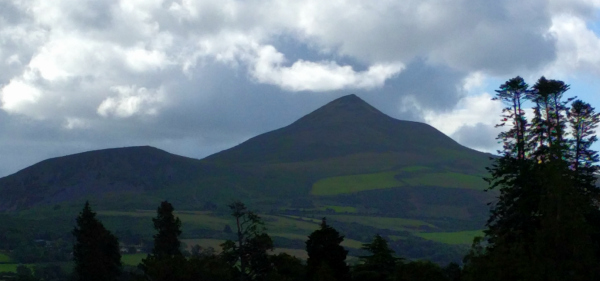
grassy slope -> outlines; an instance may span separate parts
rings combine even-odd
[[[0,263],[8,263],[12,262],[12,259],[5,253],[0,252]]]
[[[470,245],[473,241],[473,238],[477,236],[483,236],[483,230],[473,230],[471,231],[447,232],[422,233],[415,234],[418,236],[430,240],[447,244],[455,245],[460,244]]]
[[[405,186],[432,186],[452,188],[460,188],[478,190],[484,190],[487,186],[481,175],[472,175],[468,174],[444,171],[434,171],[428,168],[419,166],[413,166],[394,171],[366,174],[339,176],[322,179],[313,184],[311,194],[317,196],[327,196],[345,194],[371,190],[384,189]]]
[[[141,263],[142,259],[146,258],[147,256],[147,254],[143,253],[138,253],[134,254],[122,254],[121,260],[124,265],[132,266],[136,266]]]
[[[436,227],[431,224],[421,221],[417,220],[400,218],[378,217],[362,216],[340,215],[331,215],[327,217],[333,220],[350,223],[356,223],[376,228],[383,229],[387,229],[399,231],[416,231],[423,227],[434,228]]]
[[[410,177],[402,179],[411,185],[416,186],[433,186],[453,188],[460,188],[480,190],[484,190],[487,186],[485,182],[481,176],[477,176],[458,173],[448,172],[441,172],[439,173],[426,173],[420,174],[414,177]]]
[[[380,173],[344,176],[328,178],[318,181],[312,186],[311,195],[323,196],[324,195],[336,195],[346,193],[350,193],[369,190],[391,188],[403,185],[394,178],[396,172],[384,172]]]

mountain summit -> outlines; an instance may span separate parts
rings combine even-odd
[[[446,150],[464,151],[469,150],[429,125],[422,123],[397,120],[381,112],[355,95],[347,95],[332,101],[286,127],[266,133],[250,139],[237,146],[208,157],[205,161],[223,164],[246,163],[258,163],[296,162],[335,157],[342,157],[359,153],[386,153],[391,152],[428,154],[433,151]]]
[[[450,205],[479,204],[480,200],[472,198],[478,192],[461,190],[462,184],[480,189],[480,178],[488,161],[488,155],[464,147],[429,125],[416,122],[397,120],[379,111],[355,95],[349,95],[334,100],[285,127],[252,138],[236,146],[200,160],[181,157],[150,147],[134,147],[93,151],[45,160],[0,180],[0,210],[14,210],[42,204],[54,204],[90,198],[105,202],[106,206],[146,208],[165,198],[189,208],[196,208],[206,202],[225,202],[242,196],[256,200],[278,199],[276,204],[287,204],[280,199],[322,200],[312,196],[328,193],[329,186],[322,187],[322,180],[336,182],[338,177],[351,177],[341,181],[341,187],[358,179],[365,185],[336,197],[341,206],[348,204],[390,212],[403,213],[411,206],[416,215],[425,210],[429,200],[439,200],[432,197],[440,192],[440,186],[450,185],[454,200]],[[396,205],[397,200],[405,200],[400,211]],[[391,203],[386,200],[392,197],[397,199]],[[335,200],[323,196],[323,200]]]
[[[291,125],[300,127],[305,126],[336,126],[341,124],[350,122],[356,125],[373,121],[391,118],[364,101],[354,94],[344,96],[332,101],[309,114],[301,118]]]

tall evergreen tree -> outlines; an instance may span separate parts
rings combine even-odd
[[[121,257],[117,238],[106,229],[103,225],[96,217],[96,213],[92,211],[89,202],[86,201],[83,209],[78,216],[76,221],[77,225],[72,232],[76,240],[73,249],[73,257],[75,265],[74,270],[74,276],[76,280],[87,281],[107,281],[116,280],[121,272]]]
[[[169,202],[163,201],[157,210],[157,217],[153,219],[154,227],[157,232],[154,236],[154,246],[151,254],[141,261],[140,267],[144,272],[146,277],[150,280],[157,281],[170,281],[185,280],[186,268],[186,260],[180,249],[181,244],[179,238],[182,232],[180,219],[173,214],[174,208]]]
[[[236,201],[229,205],[236,222],[236,229],[237,241],[228,240],[222,244],[223,251],[222,256],[229,261],[232,266],[239,266],[239,278],[241,281],[250,280],[263,280],[271,268],[271,263],[266,252],[273,250],[273,243],[270,237],[265,233],[265,229],[263,221],[256,213],[249,211],[245,205],[241,201]]]
[[[371,243],[363,244],[362,249],[368,251],[372,255],[359,257],[361,263],[355,266],[353,274],[353,280],[372,281],[380,281],[391,280],[394,272],[401,259],[394,257],[394,251],[390,249],[386,240],[379,235],[376,235]]]
[[[307,266],[307,272],[308,280],[319,280],[323,278],[328,279],[323,276],[326,272],[330,272],[334,280],[339,281],[346,281],[350,279],[349,268],[346,263],[346,259],[348,251],[343,248],[340,244],[344,241],[344,236],[341,236],[337,230],[327,224],[324,217],[319,229],[310,234],[306,243],[306,250],[308,255]]]
[[[154,247],[151,254],[159,258],[165,258],[177,256],[183,256],[180,249],[181,243],[178,237],[182,234],[181,227],[181,222],[179,218],[174,216],[173,212],[174,210],[173,205],[166,201],[163,201],[157,211],[157,217],[152,219],[154,227],[157,232],[154,236]]]
[[[498,137],[504,142],[504,149],[489,170],[490,189],[499,189],[500,193],[497,203],[493,206],[485,233],[487,245],[475,244],[467,260],[467,271],[474,279],[501,280],[589,280],[597,277],[598,247],[594,242],[594,217],[598,217],[596,195],[598,191],[593,174],[597,169],[597,155],[588,148],[596,140],[593,134],[598,122],[598,116],[590,106],[580,101],[574,101],[569,109],[572,98],[564,99],[564,93],[570,88],[564,82],[541,77],[530,90],[521,78],[517,77],[502,85],[496,98],[509,105],[505,111],[511,112],[502,116],[503,125],[513,125]],[[533,104],[533,118],[530,125],[522,115],[514,114],[516,101],[523,98]],[[487,275],[474,277],[474,272]],[[524,129],[521,134],[510,133]]]

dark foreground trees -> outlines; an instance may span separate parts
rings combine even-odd
[[[173,214],[174,210],[173,206],[165,200],[157,210],[157,217],[152,219],[157,232],[154,236],[154,246],[151,253],[143,260],[138,269],[128,268],[122,272],[117,238],[105,229],[97,219],[87,203],[77,219],[77,226],[73,232],[77,239],[74,249],[75,265],[74,280],[106,280],[139,281],[146,280],[193,281],[197,280],[216,281],[246,280],[251,281],[299,281],[304,280],[359,281],[393,281],[432,280],[455,281],[460,280],[461,268],[456,266],[443,269],[439,265],[426,261],[413,261],[405,264],[402,259],[396,258],[383,237],[376,235],[371,243],[365,243],[362,248],[370,255],[360,256],[358,265],[350,266],[346,263],[347,251],[340,244],[345,238],[323,219],[318,229],[311,233],[306,242],[308,258],[306,262],[285,253],[274,255],[269,253],[273,246],[272,240],[265,232],[264,221],[255,213],[248,210],[244,204],[238,201],[230,205],[236,226],[234,232],[237,242],[229,240],[222,244],[222,251],[219,255],[213,250],[204,251],[199,247],[195,247],[191,254],[184,253],[180,247],[181,221]],[[40,280],[60,281],[67,280],[58,267],[41,270],[36,268],[34,272],[22,265],[17,273],[0,274],[0,279],[33,281]]]
[[[529,87],[521,77],[515,77],[499,87],[496,98],[505,104],[501,125],[509,128],[498,136],[504,145],[501,155],[489,169],[491,175],[488,180],[491,189],[498,189],[500,193],[498,201],[492,208],[483,240],[476,240],[470,254],[465,258],[467,279],[472,280],[596,280],[599,276],[599,231],[598,190],[595,185],[598,155],[590,147],[596,140],[595,131],[599,118],[590,105],[582,101],[563,97],[569,86],[561,81],[540,78],[533,87]],[[531,104],[532,119],[528,121],[526,104]]]
[[[359,257],[361,262],[354,267],[353,276],[353,280],[372,281],[379,281],[392,280],[393,274],[397,271],[398,267],[401,263],[401,259],[394,257],[394,251],[390,249],[386,240],[379,235],[376,235],[371,243],[364,244],[362,249],[368,251],[371,255]]]
[[[72,232],[76,240],[73,248],[74,270],[74,279],[84,281],[107,281],[116,280],[121,272],[121,257],[117,238],[109,232],[95,216],[97,215],[91,210],[89,202],[86,202],[84,207],[77,218],[77,225]]]
[[[268,275],[271,268],[271,262],[267,253],[273,249],[273,243],[270,237],[265,233],[265,229],[263,221],[256,213],[249,211],[245,205],[239,201],[234,201],[229,207],[235,220],[235,232],[237,237],[237,241],[228,240],[222,245],[223,251],[222,256],[229,262],[231,266],[239,268],[239,280],[243,281],[248,280],[262,280]]]
[[[181,220],[173,214],[174,208],[169,202],[163,201],[157,210],[157,216],[153,220],[154,227],[157,232],[154,236],[154,246],[152,252],[141,262],[140,267],[148,280],[159,281],[171,281],[186,280],[186,260],[180,249],[181,244],[179,238],[181,234]]]
[[[345,281],[350,280],[349,268],[346,263],[347,251],[340,245],[344,238],[337,230],[327,224],[324,217],[319,229],[310,234],[306,243],[306,250],[308,255],[307,266],[307,274],[308,280],[326,280]]]

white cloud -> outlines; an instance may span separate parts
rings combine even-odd
[[[404,67],[401,63],[391,64],[377,64],[370,66],[368,70],[361,72],[355,72],[351,66],[340,66],[333,61],[313,62],[301,60],[294,62],[290,67],[282,66],[285,61],[284,55],[278,52],[271,46],[267,46],[260,49],[258,57],[253,67],[252,74],[259,82],[277,85],[287,90],[294,91],[325,91],[338,90],[347,88],[354,89],[370,89],[382,86],[386,80],[400,72]]]
[[[467,92],[472,92],[476,89],[480,88],[484,83],[486,77],[482,72],[478,71],[469,74],[463,81],[462,90],[466,91]]]
[[[20,79],[15,79],[10,81],[10,83],[2,88],[0,95],[1,95],[2,107],[5,111],[12,113],[25,111],[29,105],[34,104],[39,100],[42,94],[41,90]],[[32,114],[36,113],[31,112]]]
[[[495,139],[502,128],[495,128],[495,125],[499,123],[499,118],[503,107],[501,103],[497,101],[492,101],[492,96],[488,93],[481,93],[483,94],[467,96],[460,100],[454,110],[442,114],[431,111],[425,112],[425,121],[437,129],[461,143],[477,150],[495,153],[498,148],[498,144]]]
[[[571,14],[561,14],[553,18],[553,24],[549,31],[549,36],[554,36],[557,40],[557,60],[547,68],[545,71],[551,75],[573,75],[577,73],[586,73],[590,72],[600,76],[600,38],[592,30],[588,29],[586,23],[583,19]]]
[[[415,59],[424,58],[431,62],[470,73],[485,70],[500,72],[521,68],[533,68],[550,59],[544,55],[552,52],[553,43],[544,38],[544,29],[551,25],[547,15],[527,13],[533,7],[544,10],[546,3],[540,0],[514,8],[514,0],[501,1],[490,6],[488,1],[479,0],[454,2],[411,0],[400,3],[396,1],[379,1],[373,4],[358,0],[340,1],[240,1],[228,0],[174,1],[164,0],[142,1],[89,1],[83,4],[72,0],[43,1],[18,2],[14,6],[23,13],[22,22],[2,29],[0,38],[11,41],[15,46],[26,45],[32,53],[22,53],[17,49],[2,49],[3,62],[16,57],[21,63],[21,71],[6,78],[23,80],[26,72],[38,72],[42,79],[30,87],[41,86],[40,95],[63,101],[61,110],[70,116],[89,118],[92,112],[83,113],[78,103],[70,103],[85,94],[91,103],[108,103],[112,98],[106,90],[113,85],[136,85],[147,88],[157,88],[169,83],[188,83],[163,80],[183,72],[190,80],[194,79],[194,69],[201,69],[214,62],[222,63],[234,69],[244,69],[255,82],[274,85],[288,91],[331,91],[347,89],[371,89],[381,87]],[[304,58],[301,54],[289,62],[286,49],[277,43],[284,36],[323,56],[318,59]],[[44,116],[57,111],[56,103],[41,104],[30,102],[35,108],[26,110],[26,103],[12,111],[26,115],[34,111]],[[516,48],[522,48],[536,52],[515,52]]]
[[[493,126],[498,123],[502,108],[502,104],[496,101],[492,101],[492,96],[488,93],[483,93],[483,94],[465,97],[459,101],[454,110],[444,113],[438,113],[431,111],[425,113],[425,119],[427,123],[433,126],[447,135],[451,135],[463,126],[474,126],[480,123],[494,127]]]
[[[70,130],[75,129],[89,128],[90,126],[89,122],[83,119],[74,117],[67,117],[64,122],[63,125],[63,127]]]
[[[136,115],[156,115],[164,97],[162,90],[150,91],[147,88],[134,86],[115,86],[111,88],[111,91],[115,92],[119,95],[106,98],[97,108],[97,113],[104,117],[113,116],[121,118],[130,117]]]

